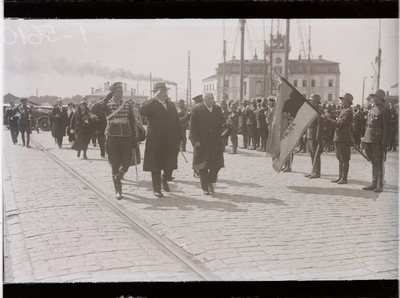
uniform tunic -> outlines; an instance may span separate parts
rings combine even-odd
[[[351,152],[350,147],[353,142],[352,131],[353,111],[351,107],[347,108],[343,108],[335,122],[335,132],[333,141],[335,142],[335,146],[336,156],[339,161],[340,162],[350,161]]]

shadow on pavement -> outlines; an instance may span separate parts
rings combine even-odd
[[[259,188],[264,187],[264,185],[261,185],[257,183],[247,182],[249,181],[243,182],[239,182],[235,180],[218,179],[217,183],[215,184],[217,188],[218,186],[219,188],[218,183],[225,183],[229,185],[234,185],[232,186],[238,187],[238,186]],[[229,189],[229,186],[228,187]]]
[[[299,186],[289,186],[286,188],[302,193],[307,194],[322,195],[331,196],[354,197],[368,199],[374,199],[374,200],[378,198],[379,194],[372,191],[367,191],[360,189],[362,188],[357,189],[341,188],[337,187],[335,188],[321,187]]]
[[[137,204],[144,204],[149,206],[145,208],[145,210],[174,209],[178,209],[184,211],[191,211],[200,209],[205,210],[211,210],[225,212],[247,212],[247,210],[245,209],[238,208],[238,206],[232,203],[223,202],[219,201],[208,201],[197,198],[193,198],[180,196],[173,193],[163,194],[167,195],[161,198],[149,198],[137,195],[124,194],[123,200],[131,202]]]
[[[279,206],[290,206],[282,201],[283,200],[272,198],[266,198],[250,196],[242,195],[233,195],[221,193],[218,193],[218,189],[216,189],[216,193],[211,195],[211,197],[220,198],[218,199],[228,200],[232,201],[236,203],[243,203],[247,204],[251,203],[266,204],[273,204]]]

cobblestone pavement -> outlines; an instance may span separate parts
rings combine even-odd
[[[320,179],[308,179],[303,176],[310,171],[311,161],[307,153],[295,154],[292,173],[276,173],[265,153],[240,149],[237,155],[225,154],[225,168],[220,171],[215,195],[204,196],[191,168],[192,150],[190,146],[185,154],[189,164],[179,155],[179,169],[174,172],[175,180],[170,183],[171,191],[162,198],[153,197],[150,174],[142,171],[142,165],[138,167],[139,184],[137,189],[134,166],[130,169],[123,184],[124,199],[117,203],[136,215],[159,234],[175,243],[222,280],[311,280],[398,279],[398,152],[389,152],[386,164],[384,192],[379,194],[360,189],[371,181],[371,165],[353,150],[348,184],[340,185],[329,182],[337,175],[338,164],[334,153],[324,153],[322,157],[322,175]],[[110,279],[157,278],[146,271],[158,269],[156,261],[160,271],[169,270],[166,279],[172,276],[184,279],[188,277],[161,255],[149,266],[131,267],[135,264],[132,254],[147,255],[142,246],[126,248],[126,243],[135,243],[136,233],[85,188],[53,163],[34,145],[29,149],[12,145],[5,139],[3,161],[5,207],[8,230],[6,237],[10,244],[10,255],[14,280],[42,277],[52,279],[71,278],[72,272],[87,280],[105,277]],[[58,149],[49,133],[34,133],[33,138],[58,157],[111,197],[113,192],[110,168],[106,160],[101,158],[98,148],[89,147],[88,154],[89,160],[78,159],[75,151],[69,149],[70,145],[65,143],[63,149]],[[143,155],[144,144],[140,144]],[[111,267],[101,267],[108,263]]]

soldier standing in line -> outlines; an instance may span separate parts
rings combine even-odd
[[[242,147],[239,148],[241,149],[247,149],[248,139],[248,129],[246,124],[247,120],[246,112],[246,108],[248,104],[248,101],[243,99],[242,106],[240,106],[238,111],[239,113],[239,128],[241,132],[243,139],[243,143]]]
[[[266,120],[267,113],[266,109],[268,108],[267,105],[266,100],[265,102],[262,98],[258,98],[260,99],[257,99],[258,106],[256,112],[255,110],[255,115],[258,134],[259,138],[261,139],[260,143],[260,147],[257,151],[266,152],[266,144],[268,136],[268,132],[267,119]]]
[[[58,99],[56,104],[53,108],[51,113],[52,131],[52,136],[55,138],[59,148],[61,149],[62,147],[63,137],[65,136],[68,119],[67,111],[62,106],[62,99]]]
[[[186,106],[185,105],[185,101],[182,99],[180,99],[178,103],[179,110],[178,113],[179,120],[180,126],[181,136],[182,140],[180,146],[181,149],[184,153],[186,150],[186,146],[187,140],[186,133],[188,126],[188,110]]]
[[[107,121],[107,125],[105,130],[106,142],[105,146],[112,172],[112,179],[114,184],[115,194],[115,198],[119,200],[122,199],[122,186],[121,181],[128,170],[130,166],[132,157],[132,149],[137,141],[137,138],[135,128],[135,117],[134,117],[132,104],[127,100],[123,100],[123,91],[122,82],[115,82],[110,88],[111,92],[103,99],[102,99],[93,105],[92,110],[105,113]]]
[[[347,179],[349,168],[349,163],[351,155],[351,146],[353,143],[352,131],[353,113],[351,106],[353,102],[353,97],[350,93],[345,93],[343,97],[338,97],[341,99],[343,107],[342,108],[339,115],[336,120],[327,118],[325,119],[333,124],[335,129],[334,136],[333,140],[337,158],[339,162],[339,174],[337,178],[331,181],[331,182],[339,184],[347,184]]]
[[[11,136],[14,146],[18,141],[18,133],[19,135],[18,126],[18,122],[20,114],[19,111],[17,114],[15,108],[15,104],[12,100],[10,103],[10,107],[6,112],[6,116],[8,123]]]
[[[152,98],[144,102],[139,111],[141,115],[146,117],[148,122],[146,143],[143,166],[143,170],[151,172],[154,195],[157,197],[163,197],[161,190],[161,182],[165,191],[170,191],[167,181],[172,181],[172,174],[173,170],[177,169],[177,160],[181,138],[178,113],[175,106],[170,100],[168,96],[168,89],[165,82],[157,82],[152,90],[155,94]],[[161,177],[161,171],[163,171],[163,175]]]
[[[31,119],[32,111],[27,105],[27,98],[21,98],[21,103],[17,108],[20,114],[20,118],[18,120],[18,128],[21,135],[23,146],[26,144],[26,148],[30,148],[30,144],[31,124]],[[25,142],[25,132],[27,137],[26,143]]]
[[[363,124],[362,118],[363,116],[361,110],[360,112],[360,108],[361,108],[359,104],[357,104],[353,111],[353,124],[352,124],[354,139],[354,145],[358,148],[360,148],[362,134],[362,122]]]
[[[385,91],[378,89],[375,93],[370,95],[375,105],[370,110],[368,114],[365,135],[364,133],[363,141],[365,145],[365,153],[372,163],[372,181],[371,185],[362,188],[365,190],[373,190],[378,193],[383,191],[383,168],[391,131],[390,122],[391,118],[390,111],[384,104]]]
[[[306,174],[305,177],[314,178],[320,178],[321,170],[321,155],[323,148],[323,139],[324,125],[322,117],[318,113],[317,117],[307,130],[307,148],[311,158],[312,165],[312,169],[310,174]],[[319,94],[311,94],[310,99],[312,105],[318,110],[320,110],[321,98]]]
[[[204,195],[210,195],[210,193],[214,193],[214,188],[213,183],[216,183],[219,170],[224,167],[223,146],[221,136],[221,129],[225,121],[222,115],[222,110],[220,106],[215,104],[213,93],[209,92],[205,94],[205,95],[203,104],[199,104],[192,109],[192,112],[190,126],[190,139],[193,145],[193,169],[198,170]]]
[[[249,140],[248,141],[248,145],[250,150],[256,150],[256,146],[257,146],[256,142],[257,136],[256,137],[257,132],[256,127],[256,121],[254,111],[255,113],[256,105],[256,100],[252,99],[250,104],[247,106],[246,111],[247,122],[246,123],[248,130],[248,136]]]
[[[238,135],[239,119],[239,115],[238,108],[239,104],[236,100],[230,104],[231,113],[228,117],[227,122],[231,125],[231,129],[232,129],[230,137],[232,144],[232,151],[227,154],[237,154],[238,140]]]

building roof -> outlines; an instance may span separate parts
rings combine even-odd
[[[311,73],[314,74],[330,74],[328,73],[336,74],[340,74],[339,63],[326,60],[322,59],[312,59],[308,60],[289,60],[288,63],[289,73],[292,74],[303,74],[307,73],[307,64],[306,64],[309,60],[311,63]]]
[[[211,75],[213,76],[210,76],[202,80],[204,82],[208,80],[215,79],[218,77],[215,75]]]

